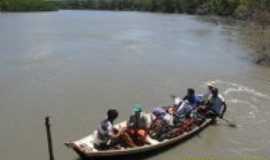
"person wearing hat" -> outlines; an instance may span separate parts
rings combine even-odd
[[[208,115],[212,116],[213,117],[217,117],[215,116],[222,118],[223,118],[225,111],[226,113],[227,107],[226,103],[223,97],[219,93],[217,88],[214,88],[212,91],[211,95],[208,100],[207,102],[207,106],[209,110]]]
[[[149,124],[148,121],[148,119],[143,111],[143,106],[139,104],[135,104],[134,106],[133,104],[133,113],[130,117],[127,126],[127,131],[131,138],[133,139],[134,143],[140,146],[145,144],[146,142],[146,138],[148,134],[147,132]]]
[[[211,81],[207,82],[207,89],[208,89],[207,93],[204,94],[203,97],[204,102],[207,102],[210,97],[211,97],[212,93],[212,92],[216,87],[216,82],[214,81]]]

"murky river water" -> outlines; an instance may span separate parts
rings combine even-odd
[[[160,160],[199,159],[198,157],[208,158],[235,159],[239,158],[270,159],[270,69],[254,65],[247,60],[247,53],[251,51],[239,42],[237,27],[226,25],[218,25],[205,22],[194,16],[124,12],[90,11],[62,11],[48,13],[14,13],[0,14],[0,155],[2,160],[13,160],[18,159],[29,160],[48,159],[46,137],[43,121],[47,114],[52,115],[52,128],[56,160],[72,160],[77,158],[76,154],[64,147],[63,143],[68,140],[83,137],[92,131],[98,122],[104,118],[106,110],[111,107],[118,108],[121,114],[119,120],[124,120],[131,112],[131,105],[135,103],[142,103],[147,111],[156,106],[171,103],[169,96],[172,93],[183,95],[187,87],[194,87],[199,92],[205,92],[204,84],[209,80],[217,80],[217,84],[229,105],[226,118],[237,123],[238,128],[227,127],[221,120],[218,125],[212,126],[192,139],[172,149],[147,159]]]

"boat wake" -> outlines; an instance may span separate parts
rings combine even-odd
[[[243,104],[248,106],[253,110],[256,112],[260,112],[259,111],[258,107],[254,104],[251,103],[251,102],[243,100],[235,99],[231,99],[227,101],[230,103],[237,104]]]
[[[215,80],[216,84],[219,89],[221,94],[224,96],[226,101],[228,105],[228,110],[225,117],[233,121],[237,124],[237,130],[224,130],[224,137],[227,137],[227,135],[231,135],[230,140],[226,139],[226,141],[233,147],[226,148],[228,152],[230,152],[235,155],[252,154],[256,154],[264,151],[269,148],[270,142],[260,137],[267,137],[269,134],[269,120],[270,112],[269,108],[270,100],[270,95],[266,94],[251,87],[240,84],[235,83],[221,80]],[[205,89],[205,83],[204,86]]]
[[[224,81],[220,80],[216,80],[216,83],[219,84],[230,86],[224,90],[223,93],[225,96],[231,93],[236,92],[242,92],[252,95],[256,97],[265,99],[270,100],[270,96],[268,95],[255,90],[255,89],[250,88],[246,86],[240,84],[229,82]]]
[[[252,119],[254,121],[251,123],[258,125],[258,123],[265,123],[265,116],[267,116],[267,111],[266,113],[264,107],[268,107],[267,106],[263,106],[262,102],[269,101],[270,101],[270,95],[265,94],[250,87],[235,83],[221,80],[215,80],[216,83],[221,93],[225,98],[227,103],[232,105],[235,107],[230,107],[229,111],[230,115],[228,116],[238,117],[240,121],[244,123],[249,122],[249,124]]]

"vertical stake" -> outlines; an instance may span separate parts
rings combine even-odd
[[[53,146],[52,141],[51,133],[50,124],[50,118],[51,117],[47,116],[45,118],[45,123],[47,134],[48,148],[49,152],[50,160],[54,160]]]

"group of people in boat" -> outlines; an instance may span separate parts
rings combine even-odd
[[[97,128],[97,135],[94,143],[94,147],[99,150],[105,150],[113,148],[123,148],[141,146],[151,143],[149,137],[161,141],[181,134],[186,131],[190,130],[195,125],[200,125],[206,118],[210,118],[214,119],[218,117],[222,118],[227,108],[224,98],[219,93],[214,81],[207,83],[208,89],[207,93],[200,95],[196,95],[194,89],[188,87],[186,95],[182,98],[173,95],[172,97],[174,101],[173,105],[164,107],[158,107],[154,108],[151,114],[145,114],[142,105],[138,104],[133,105],[132,113],[127,122],[126,126],[122,126],[114,127],[114,122],[118,117],[119,114],[117,110],[113,109],[109,109],[107,112],[107,118],[100,123]]]

